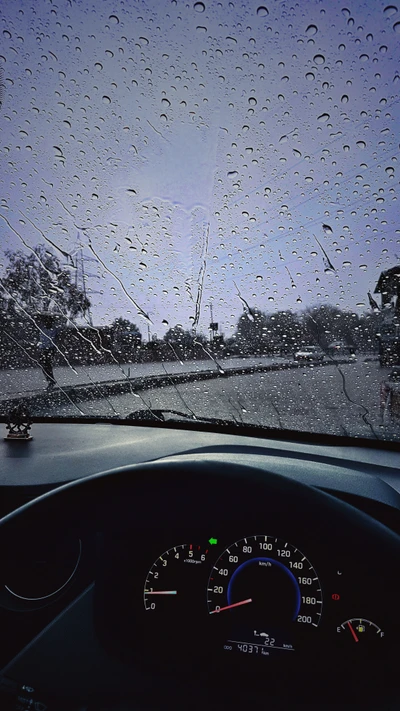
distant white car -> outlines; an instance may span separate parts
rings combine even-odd
[[[320,362],[324,359],[324,354],[322,350],[316,346],[304,346],[301,350],[297,351],[294,355],[294,359],[297,361],[314,362]]]

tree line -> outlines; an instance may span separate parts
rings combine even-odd
[[[88,317],[91,304],[89,297],[74,281],[76,266],[69,255],[64,256],[72,261],[63,266],[57,254],[40,244],[28,255],[21,250],[6,252],[8,262],[4,275],[0,280],[0,365],[4,368],[16,368],[34,366],[38,361],[38,341],[40,337],[40,317],[44,314],[51,314],[57,329],[57,348],[55,355],[55,364],[100,364],[116,362],[137,362],[247,355],[290,354],[305,345],[314,344],[327,351],[333,342],[340,342],[356,350],[370,351],[377,349],[376,333],[379,328],[381,315],[373,311],[360,315],[326,304],[308,308],[299,313],[284,310],[271,313],[248,307],[238,318],[234,334],[229,337],[213,334],[211,339],[203,334],[197,334],[179,324],[169,328],[162,340],[155,337],[145,343],[140,330],[135,323],[123,317],[117,318],[107,326],[93,327]]]

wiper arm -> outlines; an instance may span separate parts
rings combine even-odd
[[[239,424],[234,420],[197,416],[190,413],[186,413],[171,409],[152,409],[141,409],[132,412],[126,416],[126,420],[149,421],[159,421],[164,422],[179,419],[189,420],[195,422],[206,422],[223,426],[226,425]]]

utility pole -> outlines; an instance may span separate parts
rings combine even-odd
[[[210,343],[214,343],[213,342],[218,331],[218,322],[214,322],[213,315],[213,306],[211,301],[209,305],[210,311],[210,324],[209,328],[210,334]]]
[[[102,292],[87,287],[87,278],[99,278],[98,274],[94,274],[86,272],[85,267],[85,262],[92,262],[99,263],[96,258],[85,255],[84,254],[82,243],[79,241],[77,246],[71,256],[76,256],[75,267],[75,287],[81,291],[87,299],[89,294],[99,294]],[[90,326],[93,326],[93,321],[90,306],[86,313]],[[78,234],[78,240],[79,238],[79,232]]]

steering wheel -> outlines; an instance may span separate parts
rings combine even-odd
[[[191,669],[195,677],[194,661],[199,662],[199,675],[207,671],[216,705],[228,706],[237,692],[245,694],[250,681],[256,697],[267,681],[270,692],[284,680],[312,679],[313,688],[318,688],[317,671],[321,672],[320,694],[326,693],[327,678],[333,680],[348,669],[349,657],[326,648],[325,640],[330,614],[328,609],[326,627],[313,650],[305,645],[305,657],[293,655],[284,662],[273,659],[263,666],[241,656],[234,660],[213,646],[213,638],[206,623],[193,624],[197,631],[204,627],[204,635],[193,654],[186,648],[175,656],[174,644],[167,656],[163,647],[152,657],[152,645],[147,644],[144,623],[132,608],[139,599],[143,600],[143,579],[138,584],[138,594],[124,601],[112,595],[106,583],[112,560],[119,559],[117,550],[107,559],[111,543],[130,551],[131,561],[136,557],[138,535],[142,537],[140,556],[145,557],[147,536],[158,537],[162,549],[163,537],[172,531],[203,532],[209,535],[218,527],[219,535],[228,544],[244,535],[269,534],[291,542],[307,554],[318,570],[325,598],[332,595],[331,582],[338,568],[342,571],[346,594],[353,594],[356,585],[361,608],[367,598],[369,608],[380,609],[389,618],[393,645],[389,643],[383,656],[386,673],[394,660],[400,626],[397,597],[398,565],[400,558],[400,537],[362,512],[324,492],[282,476],[237,461],[227,462],[227,455],[193,454],[110,470],[68,483],[39,497],[0,520],[0,550],[4,565],[26,546],[30,535],[51,536],[53,531],[67,530],[71,535],[84,530],[98,531],[107,542],[105,557],[98,561],[94,606],[96,636],[111,658],[119,657],[119,692],[127,699],[131,691],[131,675],[127,677],[125,690],[120,669],[132,670],[132,660],[140,666],[142,679],[148,678],[144,699],[152,686],[155,698],[165,698],[166,688],[185,705],[193,685],[193,675],[188,685],[182,681],[183,670]],[[362,665],[352,669],[354,698],[359,702],[360,680],[368,691],[368,659],[362,656]],[[63,641],[60,637],[53,668],[48,672],[54,694],[54,679],[62,679],[68,662],[63,657]],[[98,695],[112,693],[112,685],[107,687],[107,679],[96,676]],[[32,660],[32,677],[46,679],[46,670]],[[155,690],[154,669],[167,685]],[[138,654],[130,634],[143,643]],[[236,684],[226,694],[226,685],[233,676]],[[374,657],[375,678],[371,688],[376,685],[378,658]],[[121,650],[122,629],[129,629]],[[195,698],[205,699],[196,686]],[[124,569],[116,572],[123,580]],[[326,668],[333,661],[335,669]]]

